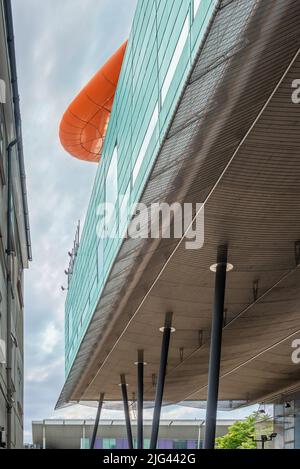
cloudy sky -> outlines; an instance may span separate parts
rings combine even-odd
[[[25,152],[34,261],[26,275],[25,366],[25,441],[31,441],[31,420],[55,417],[87,418],[94,416],[95,410],[78,406],[54,413],[53,409],[64,381],[64,305],[65,295],[60,288],[66,281],[64,273],[68,260],[67,253],[73,243],[77,220],[83,222],[97,166],[73,159],[64,152],[58,140],[58,125],[63,112],[81,88],[128,36],[137,0],[13,0],[15,33]],[[165,416],[195,416],[195,412],[182,409],[166,411]],[[110,413],[106,412],[105,416],[122,418],[122,412]],[[202,415],[197,411],[197,418]]]

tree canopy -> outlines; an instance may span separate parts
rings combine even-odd
[[[253,438],[256,439],[256,427],[257,423],[265,422],[265,423],[270,425],[270,417],[266,415],[262,416],[255,412],[242,421],[238,421],[229,427],[227,434],[223,436],[216,439],[216,449],[257,449],[257,444],[253,440]]]

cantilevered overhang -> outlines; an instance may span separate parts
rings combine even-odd
[[[128,240],[124,242],[58,402],[59,407],[70,401],[98,400],[99,392],[105,392],[107,401],[120,401],[119,374],[126,373],[131,399],[136,389],[136,369],[134,365],[138,349],[145,350],[145,400],[152,401],[155,393],[154,376],[157,372],[160,355],[161,335],[160,331],[166,311],[173,311],[175,332],[172,336],[164,397],[167,403],[206,399],[206,391],[214,275],[209,268],[215,261],[218,244],[228,243],[229,261],[235,268],[228,276],[226,294],[226,322],[223,335],[220,392],[219,399],[253,401],[296,380],[299,368],[291,362],[291,342],[300,332],[300,273],[294,244],[300,239],[300,108],[292,102],[292,81],[300,76],[299,44],[300,3],[296,0],[273,1],[222,1],[196,61],[142,197],[142,202],[166,201],[201,202],[205,204],[205,243],[201,250],[186,250],[184,242],[176,240]]]

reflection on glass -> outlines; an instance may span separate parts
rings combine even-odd
[[[196,16],[197,12],[202,1],[203,0],[194,0],[194,7],[193,9],[194,13],[194,17]]]
[[[141,149],[135,164],[133,171],[132,179],[134,184],[138,175],[144,158],[152,136],[158,121],[158,102],[156,105],[146,132]]]
[[[114,150],[113,154],[107,174],[106,179],[105,187],[106,203],[114,207],[118,198],[118,156],[117,145]],[[115,220],[113,214],[109,209],[106,212],[105,218],[106,232],[108,233],[110,230],[110,226]]]
[[[173,78],[183,51],[189,32],[189,15],[187,15],[186,19],[181,32],[179,39],[172,58],[169,68],[164,81],[161,92],[161,101],[162,105],[163,105]]]

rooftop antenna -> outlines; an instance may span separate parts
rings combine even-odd
[[[61,286],[61,289],[63,292],[68,290],[73,273],[76,259],[78,252],[80,241],[80,219],[77,224],[72,250],[67,252],[70,259],[69,258],[69,263],[68,268],[64,270],[65,275],[68,277],[68,287]]]

